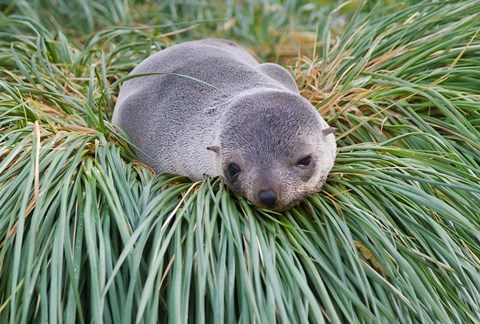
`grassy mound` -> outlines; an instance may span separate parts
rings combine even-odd
[[[396,322],[476,322],[480,317],[480,10],[478,1],[429,3],[401,8],[377,7],[369,13],[359,9],[339,32],[326,23],[318,31],[318,50],[311,56],[298,58],[291,67],[304,96],[310,99],[333,126],[338,127],[338,159],[324,190],[296,208],[282,214],[257,209],[233,194],[216,179],[195,183],[174,175],[154,175],[148,168],[136,162],[131,149],[109,122],[120,82],[139,61],[171,42],[168,37],[178,32],[178,25],[137,28],[121,27],[101,29],[86,37],[48,27],[33,14],[0,16],[0,322],[210,322]]]

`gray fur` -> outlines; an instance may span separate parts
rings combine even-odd
[[[230,188],[241,193],[256,205],[263,206],[257,195],[262,190],[273,190],[278,196],[278,200],[271,209],[284,210],[321,188],[334,162],[336,147],[334,136],[321,131],[329,127],[311,104],[300,96],[295,81],[288,71],[279,65],[268,63],[260,64],[245,50],[226,40],[210,39],[183,43],[164,50],[148,58],[134,69],[130,74],[164,73],[130,79],[121,87],[112,122],[125,131],[139,150],[138,158],[158,172],[167,172],[185,175],[194,180],[200,180],[204,175],[221,176]],[[240,166],[241,172],[236,181],[229,181],[225,171],[231,161]],[[312,164],[307,168],[296,167],[297,161],[308,154],[312,154]]]

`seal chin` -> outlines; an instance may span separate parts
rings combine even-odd
[[[307,196],[303,197],[301,197],[295,200],[293,200],[287,203],[277,207],[278,208],[272,210],[276,211],[281,212],[289,210],[294,207],[298,205],[305,200]]]
[[[319,185],[319,186],[311,190],[303,190],[294,192],[290,192],[290,194],[282,197],[282,201],[279,201],[275,206],[271,207],[264,207],[277,212],[281,212],[286,211],[297,206],[303,202],[309,197],[313,194],[320,191],[325,182],[323,179]]]
[[[266,209],[277,212],[281,212],[286,211],[296,206],[300,203],[305,200],[305,198],[309,196],[307,195],[303,196],[302,196],[295,199],[286,201],[281,199],[277,199],[274,203],[269,202],[265,202],[257,199],[253,200],[249,200],[258,207]]]
[[[294,187],[284,186],[276,186],[261,186],[262,189],[250,190],[251,186],[245,188],[241,188],[240,192],[253,204],[258,207],[278,212],[286,211],[296,206],[305,200],[309,196],[321,189],[313,185],[311,189],[299,185]],[[321,181],[320,188],[325,181]]]

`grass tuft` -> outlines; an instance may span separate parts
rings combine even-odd
[[[410,6],[376,6],[371,12],[359,7],[346,23],[338,24],[345,6],[334,12],[318,27],[315,50],[289,60],[301,91],[338,130],[338,158],[324,190],[297,207],[281,214],[258,209],[226,189],[218,178],[191,184],[184,176],[157,175],[135,160],[131,146],[109,122],[119,85],[138,62],[176,40],[195,37],[194,21],[178,25],[175,21],[191,10],[168,1],[156,22],[136,28],[128,26],[146,20],[147,11],[129,6],[127,1],[109,0],[100,5],[87,0],[78,2],[77,17],[67,10],[67,1],[60,1],[50,17],[42,15],[41,1],[22,2],[1,8],[5,14],[0,17],[0,278],[0,322],[8,322],[260,322],[464,322],[477,322],[480,317],[480,82],[480,5],[478,1],[422,3]],[[238,31],[229,35],[257,48],[275,48],[268,32],[261,37],[250,30],[262,26],[291,26],[307,12],[314,23],[323,16],[321,11],[293,0],[286,13],[256,24],[258,7],[240,15],[236,4],[201,8],[195,17],[199,30],[211,36],[227,27]],[[299,22],[297,36],[313,34]],[[65,29],[54,21],[71,20]],[[70,30],[84,24],[85,30]]]

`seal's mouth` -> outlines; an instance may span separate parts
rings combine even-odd
[[[256,200],[254,201],[250,200],[252,203],[258,207],[266,209],[277,212],[281,212],[286,211],[298,205],[306,199],[306,198],[311,195],[305,195],[288,201],[284,201],[280,198],[276,203],[272,204],[267,204],[263,203],[260,201]]]
[[[253,204],[259,207],[277,212],[283,212],[295,207],[306,200],[307,198],[320,191],[326,181],[326,176],[319,181],[318,187],[313,188],[309,188],[301,191],[295,190],[290,190],[288,194],[280,194],[277,199],[274,203],[266,204],[256,197],[258,199],[249,199]],[[285,193],[285,191],[280,191],[281,193]]]

